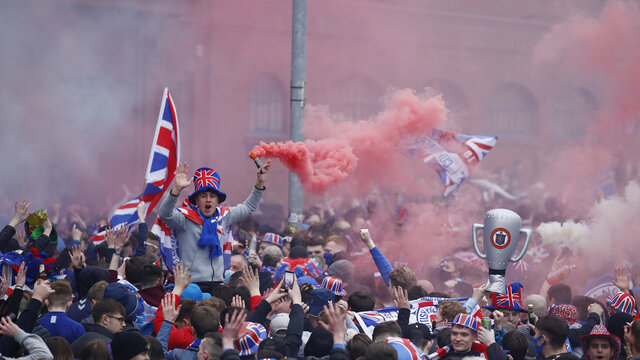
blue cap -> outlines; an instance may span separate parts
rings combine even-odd
[[[132,316],[135,312],[137,308],[138,304],[137,297],[130,291],[128,287],[122,284],[118,283],[110,283],[105,289],[104,294],[104,298],[110,298],[122,304],[125,309],[126,316]]]
[[[334,300],[334,295],[331,290],[323,289],[312,289],[309,294],[309,298],[307,304],[309,307],[308,315],[317,317],[320,312],[322,311],[324,306],[327,305]]]
[[[308,284],[310,284],[316,288],[319,288],[319,284],[318,283],[313,277],[309,276],[302,276],[297,279],[299,285],[307,283]]]
[[[203,293],[198,285],[191,283],[185,289],[182,293],[181,296],[182,299],[190,299],[196,301],[196,302],[206,298],[208,298],[212,296],[208,293]]]

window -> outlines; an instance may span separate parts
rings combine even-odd
[[[380,110],[378,100],[385,95],[384,91],[380,85],[370,78],[355,75],[342,79],[335,87],[333,93],[333,103],[336,111],[341,113],[346,117],[354,121],[365,120],[372,116],[376,115]]]
[[[561,90],[555,94],[551,108],[551,136],[559,138],[576,138],[584,136],[589,125],[595,118],[598,107],[596,97],[585,88],[568,87]]]
[[[287,128],[285,125],[287,118],[286,114],[287,98],[284,86],[276,76],[272,74],[262,74],[254,81],[249,90],[248,103],[248,120],[249,122],[248,131],[250,135],[267,136],[280,136],[284,135]]]
[[[518,84],[511,83],[500,86],[492,93],[485,108],[485,121],[487,134],[521,138],[524,137],[530,137],[537,132],[537,122],[539,111],[538,101],[529,90]]]

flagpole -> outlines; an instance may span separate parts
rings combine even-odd
[[[295,142],[303,141],[302,129],[305,101],[306,56],[307,7],[307,0],[293,0],[292,33],[292,58],[290,100],[290,139]],[[296,174],[289,172],[289,224],[296,229],[300,229],[302,224],[303,198],[303,193],[301,183]]]

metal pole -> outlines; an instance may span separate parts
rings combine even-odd
[[[304,114],[305,98],[306,58],[307,3],[307,0],[293,0],[292,33],[292,59],[290,101],[290,139],[295,142],[304,140],[301,132]],[[303,196],[303,192],[299,178],[293,173],[289,173],[289,224],[296,229],[300,229],[302,224]]]

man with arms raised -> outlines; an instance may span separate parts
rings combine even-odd
[[[209,168],[201,168],[196,171],[193,178],[189,180],[188,171],[188,165],[184,162],[176,169],[175,183],[173,188],[160,207],[158,216],[175,234],[178,244],[180,258],[189,266],[192,274],[192,282],[196,283],[205,292],[211,292],[213,287],[222,283],[224,274],[224,267],[223,250],[224,240],[230,225],[245,218],[255,211],[266,187],[264,186],[270,166],[270,160],[258,171],[256,184],[248,198],[241,204],[229,208],[219,205],[226,200],[226,194],[220,191],[220,177],[217,172]],[[193,183],[195,190],[188,198],[183,207],[179,209],[174,208],[181,192]]]

